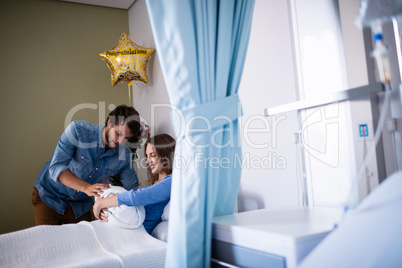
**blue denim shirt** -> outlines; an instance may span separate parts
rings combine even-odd
[[[51,160],[46,163],[42,169],[34,185],[38,189],[40,197],[47,205],[60,214],[64,214],[69,201],[71,204],[76,218],[80,217],[90,210],[93,205],[92,198],[83,193],[70,188],[59,182],[58,177],[64,171],[69,170],[77,177],[91,184],[99,183],[113,175],[120,174],[122,184],[126,190],[137,189],[138,185],[138,178],[132,166],[131,155],[131,151],[127,146],[123,144],[115,148],[110,148],[106,153],[102,140],[102,131],[105,125],[95,125],[85,121],[74,121],[64,131],[59,140]]]

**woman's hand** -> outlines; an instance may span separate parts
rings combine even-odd
[[[100,214],[102,210],[106,208],[103,203],[104,203],[105,198],[98,198],[98,200],[97,198],[93,207],[93,213],[96,218],[96,219],[101,220]]]
[[[101,214],[102,210],[106,209],[110,207],[118,206],[118,195],[113,195],[115,196],[104,198],[98,198],[95,203],[93,207],[93,212],[95,217],[99,220],[103,220],[102,216]],[[106,218],[108,217],[105,214]]]
[[[101,209],[100,218],[102,220],[108,222],[108,217],[105,212],[106,210],[107,209],[103,209],[102,211]]]

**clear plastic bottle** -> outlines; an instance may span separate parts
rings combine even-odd
[[[380,24],[376,24],[372,26],[373,37],[374,39],[374,49],[371,55],[374,57],[376,62],[379,74],[380,81],[384,83],[389,83],[391,80],[391,72],[390,65],[388,57],[388,51],[383,41],[383,37],[381,25]]]

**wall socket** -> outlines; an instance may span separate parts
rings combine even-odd
[[[373,139],[373,126],[371,121],[363,121],[359,122],[355,122],[354,125],[354,133],[355,139],[356,141],[371,140]]]

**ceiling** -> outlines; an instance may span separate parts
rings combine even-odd
[[[124,9],[129,9],[136,0],[60,0],[62,1],[78,3],[85,4],[101,6],[108,7]]]

